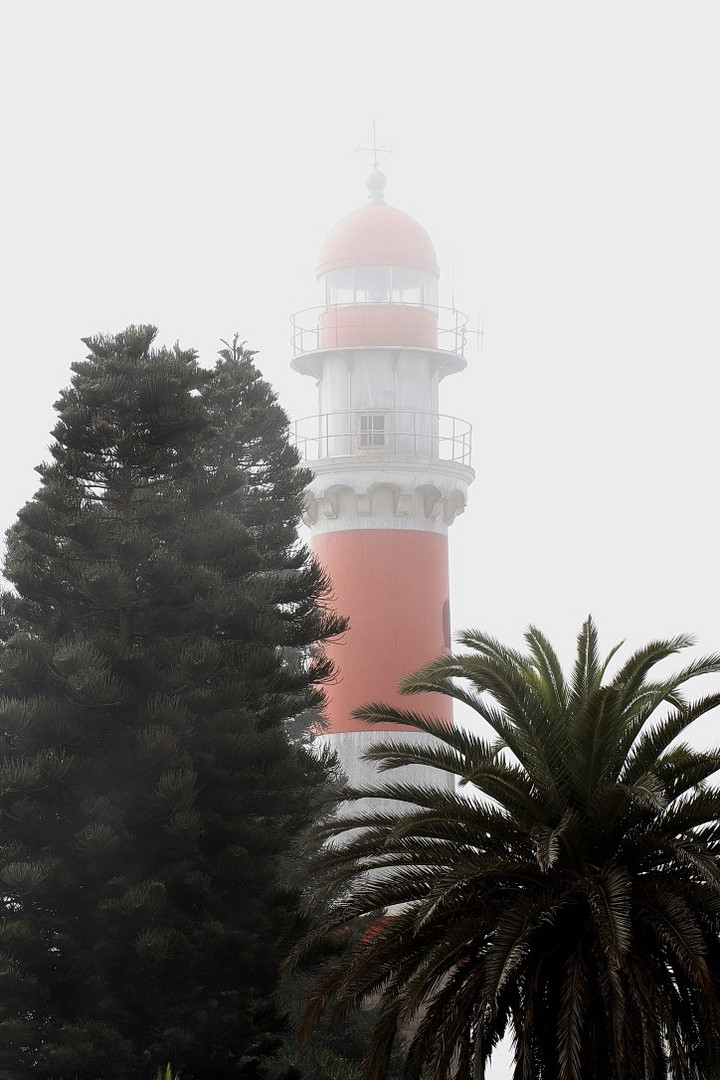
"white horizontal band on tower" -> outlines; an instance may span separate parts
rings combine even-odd
[[[357,529],[386,529],[419,530],[445,534],[448,527],[465,508],[468,484],[473,480],[473,471],[467,467],[448,462],[422,468],[410,465],[363,466],[359,468],[334,466],[325,462],[315,465],[316,474],[306,493],[306,520],[313,532],[330,532]]]

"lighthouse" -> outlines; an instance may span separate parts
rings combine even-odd
[[[470,424],[440,411],[439,389],[442,379],[465,369],[466,319],[460,312],[439,306],[439,271],[435,249],[425,229],[407,214],[385,202],[386,178],[376,164],[368,181],[369,201],[334,225],[324,242],[317,267],[319,306],[293,315],[293,369],[316,380],[318,412],[295,423],[294,440],[314,476],[306,494],[306,517],[314,553],[327,571],[332,584],[332,607],[348,619],[348,631],[326,647],[337,668],[337,678],[327,689],[327,732],[321,737],[335,750],[351,783],[366,782],[375,768],[362,760],[362,753],[394,725],[368,725],[354,718],[354,709],[373,701],[430,713],[452,724],[452,700],[440,694],[414,695],[411,701],[398,693],[399,680],[451,648],[447,530],[466,504],[468,486],[473,479]],[[428,739],[403,727],[403,738]]]

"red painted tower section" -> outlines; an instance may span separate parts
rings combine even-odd
[[[446,538],[432,533],[386,529],[324,533],[314,538],[313,548],[330,575],[333,584],[334,606],[349,619],[349,631],[339,640],[326,647],[342,677],[327,689],[330,732],[362,730],[352,711],[372,700],[427,712],[452,722],[451,699],[437,694],[414,695],[411,702],[396,690],[401,679],[448,649],[449,607],[448,550]],[[388,723],[383,729],[408,730]]]
[[[459,313],[438,307],[438,266],[433,244],[424,229],[407,214],[384,203],[385,178],[376,168],[369,181],[372,202],[347,216],[331,230],[322,248],[317,274],[321,307],[294,317],[294,368],[317,380],[319,413],[296,424],[296,442],[315,475],[306,498],[313,548],[333,582],[333,606],[349,618],[349,630],[328,648],[340,675],[328,691],[328,735],[351,779],[358,779],[358,757],[380,730],[354,719],[353,710],[373,700],[433,713],[452,723],[451,700],[435,693],[406,699],[397,693],[399,681],[450,647],[450,631],[447,529],[464,505],[471,480],[469,424],[439,412],[438,389],[442,377],[464,369],[465,319]]]

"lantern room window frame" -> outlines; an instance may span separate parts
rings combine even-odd
[[[346,304],[404,303],[437,310],[438,304],[438,277],[431,272],[413,267],[386,266],[362,266],[330,270],[318,278],[319,300],[329,307]]]

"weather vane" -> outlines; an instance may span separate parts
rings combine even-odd
[[[356,146],[354,151],[372,154],[373,166],[375,170],[379,170],[378,153],[385,153],[392,154],[394,150],[390,147],[378,146],[377,142],[376,127],[376,118],[373,118],[372,124],[373,134],[373,145],[369,147]]]

